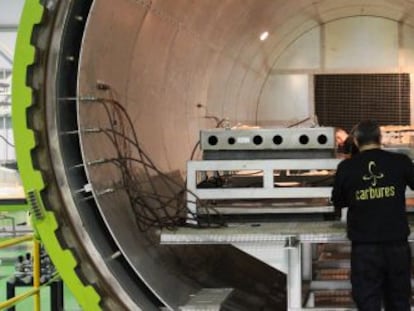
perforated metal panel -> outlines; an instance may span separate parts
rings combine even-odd
[[[355,124],[364,119],[374,119],[381,125],[410,125],[410,83],[409,74],[339,74],[337,75],[315,75],[315,112],[321,125],[326,126],[335,126],[343,128],[349,131]]]
[[[312,149],[333,149],[335,144],[334,135],[334,128],[330,127],[321,127],[317,128],[285,128],[263,129],[212,129],[200,131],[201,148],[204,150],[279,150]]]

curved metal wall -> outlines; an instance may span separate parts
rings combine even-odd
[[[312,116],[311,96],[298,99],[294,110],[287,112],[289,104],[281,100],[284,82],[294,93],[309,87],[307,80],[297,79],[326,69],[322,60],[337,57],[332,51],[320,47],[315,53],[312,36],[335,36],[335,29],[324,26],[356,16],[350,27],[374,18],[381,26],[391,21],[384,35],[392,41],[396,39],[397,64],[387,70],[399,70],[399,52],[408,39],[401,45],[392,30],[396,24],[411,29],[414,4],[409,1],[276,1],[272,0],[192,1],[143,0],[47,1],[45,9],[28,0],[20,32],[18,64],[13,84],[14,117],[21,122],[15,128],[19,164],[26,188],[45,209],[45,218],[36,219],[38,231],[55,261],[62,260],[58,268],[85,309],[156,309],[163,305],[174,309],[185,303],[189,295],[204,287],[234,287],[242,294],[241,304],[255,308],[280,306],[283,301],[275,299],[275,292],[283,290],[283,277],[278,272],[230,247],[184,247],[172,249],[158,246],[159,230],[140,231],[133,219],[130,203],[124,193],[115,187],[122,177],[115,168],[103,160],[113,157],[117,151],[101,131],[108,123],[108,115],[98,99],[114,100],[122,106],[130,117],[141,146],[160,170],[178,182],[183,182],[186,162],[197,139],[199,129],[216,127],[215,119],[228,118],[232,124],[268,125],[273,121],[278,125]],[[286,67],[282,61],[294,46],[298,46],[290,56],[291,64],[301,64],[298,50],[312,49],[318,60],[316,67]],[[31,91],[25,87],[25,66],[34,62],[27,74]],[[345,62],[346,67],[330,69],[340,71],[355,70],[352,63]],[[90,298],[86,298],[85,287],[92,284]],[[259,40],[264,31],[270,32],[267,40]],[[35,54],[29,47],[29,36],[35,45]],[[352,37],[343,47],[348,48],[353,44]],[[152,182],[158,184],[157,174],[153,173]],[[31,27],[40,22],[33,33]],[[279,113],[269,116],[274,109]]]

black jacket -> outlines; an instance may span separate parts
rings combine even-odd
[[[412,190],[414,186],[414,166],[411,160],[406,155],[388,152],[380,149],[373,149],[361,152],[350,159],[344,160],[338,165],[332,194],[332,198],[335,208],[349,207],[347,219],[348,236],[351,241],[358,242],[381,242],[406,240],[410,232],[406,213],[405,192],[407,184]]]

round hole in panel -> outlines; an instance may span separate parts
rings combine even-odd
[[[318,136],[317,140],[319,144],[323,145],[327,143],[328,139],[326,135],[322,134]]]
[[[213,135],[208,138],[208,143],[213,146],[217,145],[218,141],[218,140],[217,136]]]
[[[255,145],[259,145],[262,144],[263,140],[262,136],[258,135],[257,135],[253,137],[253,142]]]
[[[278,145],[282,144],[283,140],[283,137],[279,135],[275,135],[273,138],[273,143],[277,145]]]
[[[309,137],[306,135],[301,135],[299,138],[299,142],[303,145],[305,145],[309,143]]]

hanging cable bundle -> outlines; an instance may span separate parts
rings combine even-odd
[[[114,164],[119,170],[121,179],[115,188],[125,191],[134,214],[136,224],[141,231],[146,231],[153,227],[172,229],[186,224],[188,215],[193,219],[197,219],[197,215],[191,215],[187,207],[187,190],[184,182],[162,172],[154,163],[141,147],[131,119],[126,110],[119,102],[111,98],[97,98],[97,102],[101,103],[105,111],[109,124],[108,128],[100,128],[99,132],[104,134],[114,147],[115,156],[104,161]],[[224,223],[220,216],[212,218],[210,214],[213,210],[215,215],[219,215],[213,208],[201,203],[198,197],[194,195],[198,207],[206,211],[203,221],[203,225],[198,221],[198,225],[203,227],[222,226]]]

